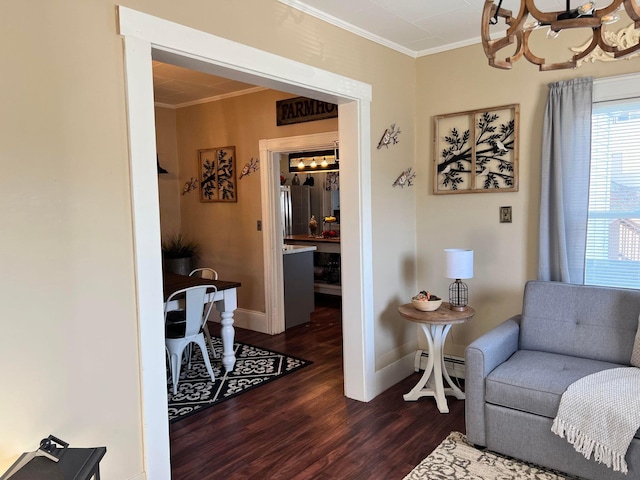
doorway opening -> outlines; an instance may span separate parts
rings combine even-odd
[[[276,55],[120,6],[118,10],[120,33],[124,38],[125,85],[127,93],[127,106],[137,308],[141,389],[142,431],[145,471],[148,478],[170,479],[169,448],[163,325],[156,320],[162,317],[162,279],[152,71],[152,58],[165,62],[274,89],[311,97],[339,105],[339,133],[342,157],[348,159],[340,176],[345,189],[341,215],[344,226],[340,231],[345,241],[343,266],[343,314],[351,319],[344,327],[344,384],[346,396],[363,401],[372,399],[376,389],[373,340],[373,291],[371,221],[370,109],[371,89],[369,85]],[[264,232],[264,239],[270,249],[281,249],[281,244],[274,243],[273,232]]]
[[[339,132],[329,132],[309,135],[260,140],[260,149],[262,204],[263,224],[269,227],[269,232],[264,234],[263,247],[265,262],[265,300],[269,333],[275,334],[285,331],[284,298],[284,278],[281,247],[284,243],[281,225],[280,192],[279,188],[280,156],[286,154],[294,152],[318,150],[333,148],[339,136]]]

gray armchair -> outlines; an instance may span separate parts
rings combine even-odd
[[[466,435],[471,443],[510,456],[592,480],[622,479],[640,480],[640,433],[636,433],[626,456],[629,472],[626,476],[585,458],[566,441],[551,432],[551,425],[557,413],[561,396],[570,384],[587,375],[607,369],[629,365],[640,312],[640,291],[533,281],[525,285],[522,314],[510,318],[469,345],[465,351]]]

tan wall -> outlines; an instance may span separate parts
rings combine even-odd
[[[197,166],[198,150],[216,147],[235,146],[237,170],[237,203],[203,203],[199,201],[199,189],[180,197],[182,231],[202,245],[202,253],[198,261],[199,266],[209,266],[217,270],[221,278],[231,279],[242,282],[242,287],[238,291],[238,308],[265,312],[264,283],[264,266],[262,232],[257,230],[257,221],[262,219],[260,176],[259,171],[240,178],[240,173],[245,163],[259,158],[259,140],[327,132],[338,131],[338,118],[283,126],[276,126],[276,101],[294,96],[282,92],[267,90],[260,92],[178,109],[177,114],[177,129],[180,181],[181,186],[192,177],[198,177]]]
[[[122,41],[117,32],[115,0],[54,0],[47,2],[12,2],[5,4],[0,26],[4,48],[0,52],[3,68],[0,95],[4,113],[0,141],[3,169],[0,181],[1,224],[0,285],[4,329],[0,344],[3,390],[0,400],[0,471],[5,471],[21,452],[35,449],[40,438],[52,433],[78,446],[107,445],[102,471],[104,480],[131,479],[143,470],[140,387],[126,109]],[[519,311],[523,281],[536,275],[540,127],[547,82],[579,75],[605,75],[640,70],[639,60],[589,66],[576,72],[539,73],[523,62],[509,73],[490,69],[479,46],[415,60],[330,26],[272,0],[186,0],[179,2],[122,0],[123,5],[371,84],[373,255],[376,368],[381,369],[412,349],[417,331],[397,317],[396,306],[405,302],[417,287],[443,291],[449,282],[440,274],[442,248],[466,245],[476,250],[475,278],[469,281],[472,303],[479,311],[474,323],[453,333],[460,348],[494,324]],[[507,194],[431,196],[431,116],[440,114],[507,103],[521,103],[520,192]],[[402,129],[399,145],[376,150],[377,140],[392,122]],[[416,187],[402,189],[390,186],[403,169],[416,165]],[[235,213],[250,219],[245,234],[254,237],[257,214],[254,205]],[[497,224],[498,206],[513,205],[514,223]],[[250,189],[259,178],[253,175],[241,181],[241,189]],[[237,154],[244,162],[258,151],[243,151]]]
[[[180,182],[177,146],[176,117],[175,109],[155,107],[156,137],[156,145],[160,166],[169,173],[158,175],[158,181],[161,234],[163,239],[170,238],[181,231],[180,200],[182,193],[182,186],[185,182]]]
[[[489,67],[480,44],[453,51],[418,59],[417,116],[417,163],[419,184],[417,201],[418,235],[418,272],[419,286],[448,294],[448,284],[452,281],[443,277],[443,248],[473,248],[475,257],[473,279],[468,280],[470,304],[477,310],[476,317],[466,325],[452,328],[447,349],[451,354],[463,356],[465,346],[492,327],[513,315],[521,312],[523,287],[526,281],[537,278],[541,140],[543,117],[549,83],[582,76],[600,77],[640,71],[640,58],[607,63],[585,64],[581,69],[539,73],[537,68],[522,58],[510,72]],[[520,154],[519,191],[515,193],[487,193],[440,195],[432,195],[433,155],[432,148],[434,115],[486,108],[513,103],[520,104]],[[540,56],[554,57],[558,60],[567,58],[567,49],[559,51],[560,42],[547,46],[539,45]],[[513,223],[499,223],[499,206],[513,206]]]
[[[0,285],[4,330],[0,343],[0,362],[3,366],[3,392],[0,396],[0,471],[5,471],[21,452],[35,449],[40,438],[52,433],[76,446],[107,445],[102,471],[104,480],[132,479],[143,470],[141,404],[128,147],[122,40],[117,32],[116,3],[368,83],[374,88],[371,118],[373,136],[378,138],[389,124],[397,121],[403,131],[399,145],[372,153],[374,210],[374,288],[376,327],[376,355],[381,358],[404,341],[406,326],[395,314],[395,305],[407,297],[415,284],[415,189],[392,189],[391,184],[400,171],[413,163],[415,60],[342,31],[271,0],[186,0],[179,2],[158,2],[154,0],[55,0],[44,2],[12,2],[5,4],[0,26],[4,48],[0,52],[3,69],[0,94],[4,114],[0,136],[0,150],[3,161],[0,196],[3,212],[1,224]],[[256,211],[249,207],[241,213],[251,219],[246,235],[255,235]],[[258,178],[248,177],[241,189],[249,189]],[[244,161],[258,151],[238,152]]]

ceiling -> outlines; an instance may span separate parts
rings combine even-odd
[[[196,104],[264,90],[264,88],[176,66],[156,61],[152,61],[153,70],[154,100],[156,105],[172,108],[178,108]]]
[[[359,35],[414,57],[418,57],[473,44],[480,43],[480,21],[485,0],[277,0],[282,3],[341,27]],[[566,7],[566,0],[536,0],[535,4],[541,11],[563,11]],[[503,0],[502,7],[513,11],[514,15],[520,10],[520,0]],[[570,5],[576,7],[585,1],[573,0]]]
[[[413,57],[418,57],[464,46],[479,43],[480,21],[484,0],[277,0],[285,5],[321,19],[363,37]],[[153,61],[153,72],[155,103],[160,106],[176,108],[258,91],[263,88],[159,62]],[[544,11],[558,11],[565,9],[565,0],[536,0],[537,7]],[[517,12],[521,0],[503,0],[502,7]],[[583,3],[575,0],[576,5]]]

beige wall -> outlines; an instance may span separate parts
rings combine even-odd
[[[180,197],[181,225],[183,233],[196,240],[203,248],[197,265],[214,267],[222,278],[237,280],[242,283],[242,288],[238,290],[238,308],[261,312],[265,312],[264,283],[264,266],[262,232],[257,230],[257,221],[262,218],[260,176],[258,172],[239,178],[242,167],[252,159],[259,159],[259,140],[327,132],[338,131],[338,119],[332,119],[281,126],[276,126],[276,101],[294,96],[286,93],[269,90],[183,108],[177,110],[177,135],[179,166],[179,182],[181,186],[192,177],[197,177],[198,149],[228,146],[235,146],[237,169],[237,203],[200,203],[198,189]]]
[[[158,182],[161,232],[162,238],[170,238],[181,231],[180,200],[183,192],[182,188],[185,182],[181,182],[177,146],[176,113],[175,109],[155,107],[156,137],[156,145],[160,166],[169,173],[158,175]]]
[[[3,392],[0,396],[0,471],[5,471],[21,452],[35,449],[40,438],[52,433],[78,446],[107,445],[102,471],[104,480],[138,479],[143,469],[141,407],[128,146],[122,39],[117,32],[115,0],[53,0],[45,2],[11,2],[4,5],[0,26],[4,48],[0,50],[3,117],[0,141],[3,164],[0,193],[2,206],[0,270],[3,334],[0,343]],[[376,366],[380,370],[415,347],[416,330],[397,317],[396,306],[405,302],[417,287],[444,291],[448,282],[439,274],[442,247],[469,246],[476,250],[475,278],[469,281],[472,302],[479,315],[469,327],[455,332],[455,341],[460,346],[519,309],[523,281],[535,277],[540,128],[547,82],[579,75],[607,75],[639,69],[638,60],[607,66],[600,64],[573,72],[539,73],[524,63],[509,73],[490,69],[478,46],[416,60],[318,21],[273,0],[185,0],[178,2],[122,0],[122,5],[371,84],[372,170],[373,284]],[[431,196],[430,116],[505,103],[521,103],[520,192],[511,194]],[[377,140],[392,122],[402,129],[399,145],[376,150]],[[418,172],[416,188],[392,188],[391,184],[403,170],[415,165]],[[247,218],[246,236],[256,236],[254,205],[227,209]],[[514,224],[497,224],[497,206],[511,204],[514,209]],[[255,186],[257,175],[241,180],[241,191]],[[244,161],[258,152],[247,150],[237,154]]]
[[[600,77],[640,71],[640,58],[609,63],[586,64],[579,69],[539,73],[536,67],[522,58],[509,72],[489,67],[481,46],[478,45],[417,59],[417,131],[416,158],[418,173],[418,279],[419,286],[448,294],[449,279],[443,278],[443,249],[449,247],[474,249],[474,278],[467,281],[469,288],[469,302],[478,312],[470,323],[452,328],[447,348],[450,354],[463,356],[465,346],[493,326],[521,311],[523,287],[526,281],[537,277],[538,219],[539,212],[541,137],[544,110],[549,83],[582,76]],[[488,193],[441,195],[432,195],[433,155],[432,148],[434,115],[486,108],[513,103],[520,104],[519,192],[515,193]],[[541,56],[563,59],[568,56],[566,52],[540,44]],[[499,223],[499,206],[513,206],[513,223]]]
[[[4,327],[0,347],[3,389],[0,399],[0,471],[4,471],[23,451],[34,450],[42,437],[52,433],[76,446],[107,445],[108,451],[101,468],[105,480],[137,478],[143,471],[140,388],[127,125],[122,40],[117,31],[115,0],[54,0],[46,2],[12,2],[5,5],[0,25],[4,48],[0,50],[3,72],[0,93],[4,112],[0,140],[3,163],[0,194],[3,211],[1,226],[0,285]],[[373,196],[376,351],[381,367],[398,354],[392,351],[412,336],[395,313],[395,305],[410,294],[415,284],[415,189],[392,189],[391,184],[400,171],[413,163],[415,60],[310,18],[273,0],[186,0],[179,2],[158,2],[154,0],[121,0],[125,6],[372,84],[371,124],[374,138],[379,136],[394,121],[403,129],[398,146],[372,152]],[[251,219],[246,235],[255,235],[256,210],[250,207],[241,213]],[[250,189],[257,178],[242,179],[242,189]],[[242,151],[239,155],[244,161],[258,151]]]

